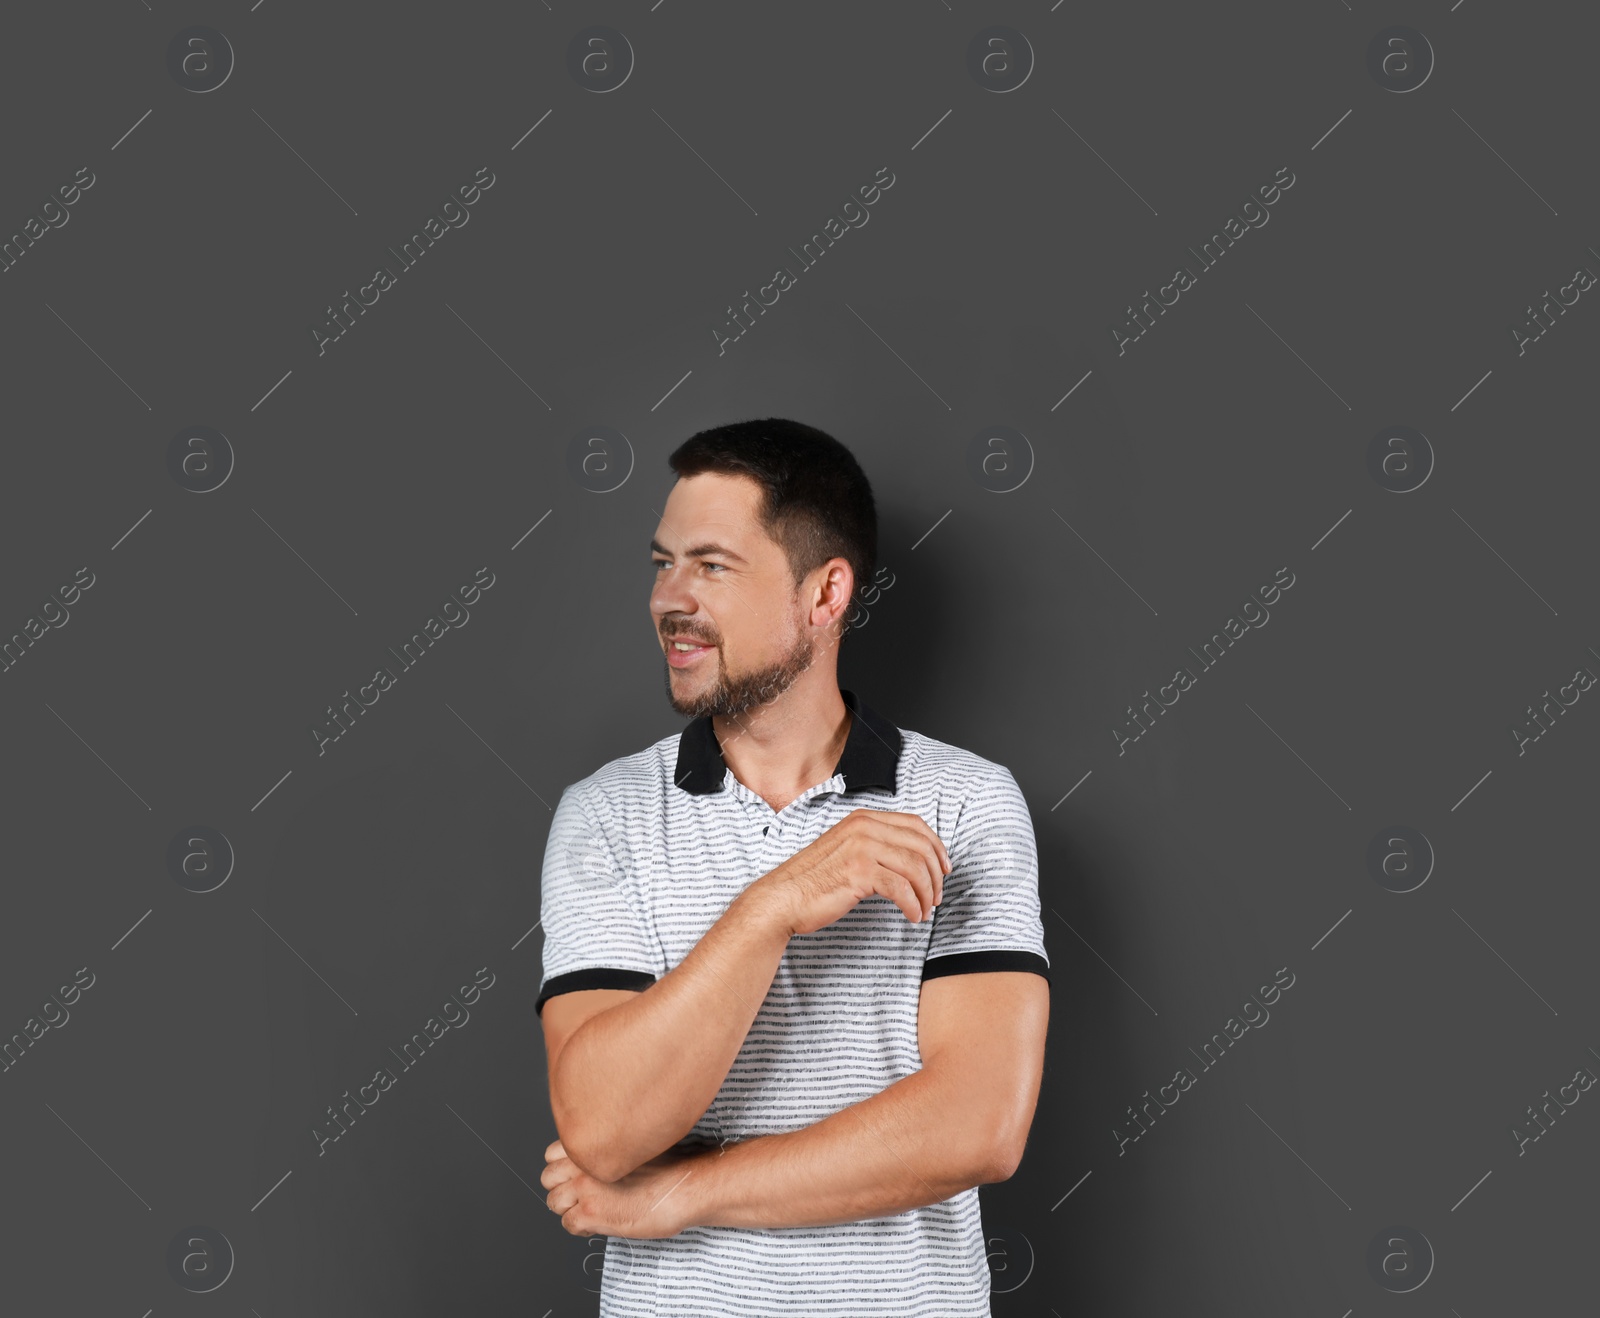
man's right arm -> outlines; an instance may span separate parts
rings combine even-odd
[[[767,994],[792,932],[781,903],[760,879],[739,895],[678,965],[648,988],[594,1014],[587,991],[548,998],[541,1013],[548,1058],[551,1106],[560,1138],[570,1160],[600,1181],[615,1181],[675,1144],[693,1129],[719,1091]]]

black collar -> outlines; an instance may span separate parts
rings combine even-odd
[[[833,774],[845,776],[845,793],[870,787],[882,787],[893,793],[896,788],[896,772],[903,740],[900,729],[859,701],[852,691],[841,690],[841,698],[853,715],[846,742]],[[680,736],[675,777],[676,785],[693,795],[712,794],[722,789],[727,769],[709,714],[691,721]]]

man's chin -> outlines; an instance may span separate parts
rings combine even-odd
[[[722,704],[714,681],[709,684],[690,677],[675,678],[675,674],[684,672],[667,664],[665,677],[667,698],[671,707],[680,715],[691,718],[698,717],[707,712],[713,712]]]

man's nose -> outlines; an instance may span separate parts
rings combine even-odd
[[[676,569],[668,568],[658,574],[650,595],[650,607],[659,622],[666,614],[679,613],[693,613],[697,610],[694,598],[680,578],[676,574]]]

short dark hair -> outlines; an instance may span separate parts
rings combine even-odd
[[[763,492],[758,514],[765,531],[784,548],[797,589],[805,576],[833,557],[843,557],[854,571],[854,590],[842,618],[841,639],[852,623],[858,596],[869,584],[876,567],[877,521],[873,492],[864,471],[848,448],[820,429],[788,419],[768,418],[740,421],[702,430],[681,444],[667,459],[671,469],[681,478],[708,472],[749,477],[759,483]]]

